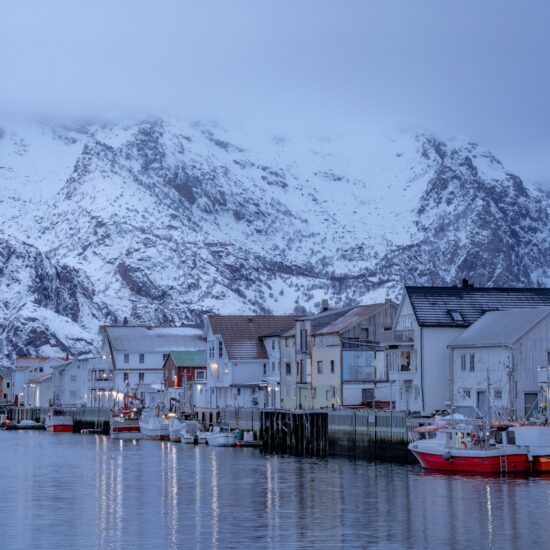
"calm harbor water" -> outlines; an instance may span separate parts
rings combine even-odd
[[[342,459],[305,459],[262,455],[258,450],[199,447],[152,441],[111,441],[108,437],[38,432],[0,432],[0,489],[3,521],[0,531],[0,549],[10,549],[227,548],[475,548],[546,548],[550,537],[550,478],[534,477],[475,477],[429,474],[417,467],[380,464]]]

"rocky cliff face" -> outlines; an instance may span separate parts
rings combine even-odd
[[[498,159],[472,142],[445,141],[423,133],[359,136],[353,142],[326,138],[304,140],[230,132],[216,126],[173,120],[151,119],[137,122],[59,127],[33,125],[5,127],[0,135],[0,213],[4,221],[0,252],[1,330],[4,353],[83,351],[93,346],[98,323],[119,321],[169,323],[194,321],[205,311],[240,312],[290,312],[304,308],[314,310],[325,296],[336,306],[396,295],[402,283],[453,284],[465,276],[480,285],[547,285],[550,280],[549,197],[525,186],[517,175],[509,173]]]

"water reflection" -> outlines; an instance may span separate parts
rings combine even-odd
[[[208,548],[245,547],[272,548],[328,547],[333,548],[456,548],[546,547],[550,530],[544,511],[550,508],[550,480],[540,477],[475,477],[429,474],[417,468],[341,460],[313,460],[263,455],[252,449],[225,449],[146,441],[113,441],[104,437],[38,433],[0,432],[0,460],[4,466],[2,497],[11,520],[3,523],[1,549],[79,548],[86,549],[203,547]]]

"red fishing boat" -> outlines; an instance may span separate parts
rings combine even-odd
[[[128,394],[124,394],[122,407],[112,409],[110,425],[110,436],[114,439],[140,439],[142,436],[139,423],[141,406],[141,399],[134,395]]]
[[[417,429],[419,434],[423,433],[424,437],[410,444],[409,448],[424,468],[435,470],[472,473],[496,473],[531,472],[531,465],[528,447],[516,445],[514,437],[505,429],[487,428],[481,421],[471,420],[458,422],[450,426],[435,426],[429,431],[425,427]]]

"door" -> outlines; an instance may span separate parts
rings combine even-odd
[[[525,392],[524,395],[524,413],[525,419],[529,419],[535,415],[538,411],[538,393],[534,392]]]
[[[482,416],[486,416],[487,412],[487,392],[485,391],[477,391],[477,408],[479,412],[480,412]]]

